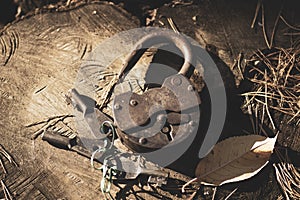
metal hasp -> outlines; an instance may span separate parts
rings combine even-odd
[[[158,32],[146,36],[139,41],[132,52],[127,58],[123,68],[119,74],[120,81],[124,79],[126,75],[147,49],[154,45],[162,43],[173,43],[182,53],[184,57],[184,62],[181,68],[177,74],[167,77],[164,81],[161,87],[150,88],[141,95],[130,92],[123,93],[114,97],[113,104],[113,109],[114,121],[118,128],[117,132],[122,141],[127,147],[136,152],[150,152],[164,147],[168,145],[174,145],[184,140],[190,136],[191,131],[199,121],[198,113],[200,101],[198,92],[194,89],[186,75],[189,69],[191,69],[190,65],[192,61],[192,53],[190,45],[187,40],[178,34],[167,34],[164,32]]]

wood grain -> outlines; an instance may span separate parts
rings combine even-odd
[[[1,142],[12,154],[21,167],[11,171],[10,176],[5,180],[11,191],[19,199],[57,199],[61,198],[74,199],[103,199],[102,195],[98,188],[100,177],[100,172],[91,170],[88,159],[81,158],[75,153],[57,149],[39,139],[31,142],[30,135],[39,127],[25,128],[25,125],[37,121],[41,121],[55,115],[72,114],[72,108],[68,107],[64,99],[64,94],[73,87],[77,71],[83,58],[103,40],[121,31],[137,27],[137,21],[124,11],[116,6],[106,3],[92,3],[68,10],[56,12],[45,12],[25,18],[8,26],[0,35],[0,96],[0,126]]]

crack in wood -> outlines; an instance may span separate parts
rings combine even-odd
[[[19,36],[17,32],[15,31],[9,31],[2,33],[2,35],[0,36],[0,40],[1,56],[2,57],[1,60],[0,65],[4,66],[8,64],[8,63],[12,58],[19,46]]]

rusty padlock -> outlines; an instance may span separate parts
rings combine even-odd
[[[165,78],[161,87],[150,88],[141,95],[130,92],[126,92],[115,96],[113,103],[113,114],[115,123],[118,128],[117,133],[121,140],[127,147],[136,152],[149,152],[169,146],[173,146],[183,141],[193,133],[197,132],[196,125],[199,121],[200,115],[199,107],[200,101],[198,93],[194,89],[186,75],[191,66],[193,55],[189,42],[182,36],[176,33],[172,34],[168,32],[156,32],[148,35],[139,40],[133,51],[129,55],[126,60],[122,69],[119,74],[119,79],[124,80],[127,73],[131,70],[147,49],[161,43],[172,43],[183,53],[184,61],[182,67],[177,74]]]

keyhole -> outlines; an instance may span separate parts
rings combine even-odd
[[[174,140],[172,128],[170,125],[168,125],[164,126],[161,130],[161,132],[165,134],[167,137],[169,141],[173,141]]]

